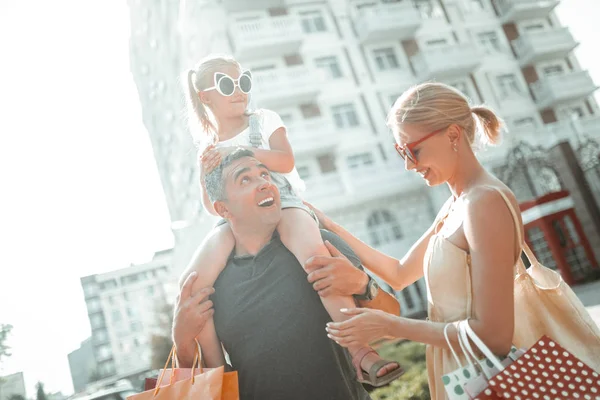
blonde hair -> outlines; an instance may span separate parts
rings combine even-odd
[[[471,106],[466,96],[456,89],[443,83],[424,83],[413,87],[404,92],[396,101],[389,113],[387,119],[387,124],[395,133],[402,124],[414,124],[433,132],[453,124],[460,126],[472,148],[478,147],[482,144],[498,144],[500,137],[500,133],[503,126],[502,120],[489,108],[483,105]],[[483,134],[476,135],[478,122]]]
[[[217,141],[217,130],[214,119],[208,107],[204,105],[200,99],[199,92],[214,85],[214,73],[220,71],[223,67],[233,66],[241,70],[241,66],[238,61],[229,55],[219,54],[212,54],[200,60],[192,69],[184,73],[183,83],[188,112],[188,120],[191,132],[193,137],[199,125],[204,138],[194,138],[197,142],[198,139]]]

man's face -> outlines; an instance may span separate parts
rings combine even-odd
[[[278,188],[272,183],[270,172],[265,165],[251,157],[244,157],[234,161],[224,169],[223,174],[224,193],[226,200],[215,202],[215,208],[221,216],[228,219],[233,226],[244,226],[277,225],[281,217],[281,206]]]

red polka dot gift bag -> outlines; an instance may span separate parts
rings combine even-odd
[[[444,336],[454,358],[456,364],[460,366],[457,370],[443,376],[442,380],[447,396],[451,400],[470,400],[480,393],[488,387],[488,380],[495,376],[524,354],[525,352],[513,346],[510,353],[504,360],[500,361],[488,350],[482,352],[486,357],[482,359],[478,359],[469,341],[469,334],[466,329],[470,329],[467,321],[462,321],[457,324],[458,334],[458,340],[465,362],[461,361],[448,337],[447,330],[451,324],[447,324],[444,330]],[[489,357],[484,353],[489,352]]]
[[[474,398],[477,400],[500,399],[525,400],[533,399],[554,400],[600,400],[600,375],[549,337],[544,336],[530,349],[513,363],[488,381],[489,386],[479,395]]]

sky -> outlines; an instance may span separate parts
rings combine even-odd
[[[73,392],[66,356],[91,334],[79,277],[95,273],[100,273],[149,260],[154,252],[173,246],[169,217],[147,133],[143,125],[136,89],[129,70],[129,14],[126,0],[0,0],[0,189],[0,322],[15,325],[9,342],[13,355],[0,368],[0,375],[24,371],[29,396],[33,398],[35,382],[42,381],[48,391]],[[557,11],[561,20],[581,43],[576,52],[583,67],[589,70],[596,83],[600,83],[600,55],[594,47],[598,36],[597,22],[600,18],[600,2],[596,0],[563,0]]]

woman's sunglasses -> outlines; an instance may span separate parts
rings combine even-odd
[[[419,163],[414,152],[414,148],[423,142],[437,134],[447,129],[445,128],[434,131],[428,134],[424,137],[414,142],[410,143],[405,146],[401,146],[394,142],[394,146],[399,155],[405,160],[407,159],[416,166]]]
[[[219,72],[215,72],[214,77],[214,86],[204,89],[204,91],[215,90],[224,96],[231,96],[235,93],[235,88],[238,87],[242,93],[247,94],[251,91],[252,85],[252,77],[250,71],[246,70],[247,71],[243,71],[238,79],[234,79],[224,73]]]

